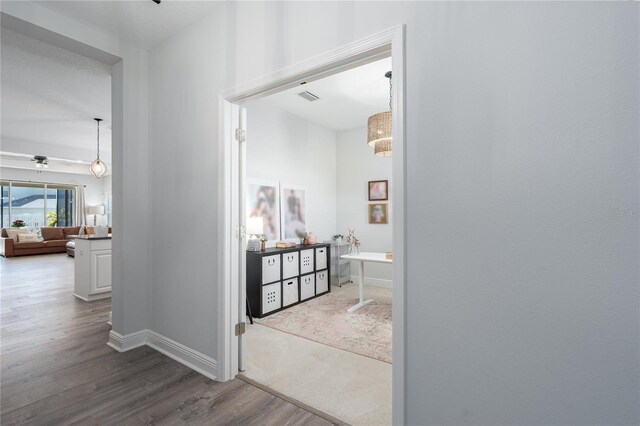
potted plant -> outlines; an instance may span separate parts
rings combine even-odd
[[[265,234],[261,234],[259,235],[259,239],[261,242],[261,250],[264,251],[266,250],[266,246],[267,238]]]
[[[305,245],[308,244],[308,240],[309,234],[308,232],[299,232],[299,234],[298,234],[301,240],[301,244]]]
[[[18,220],[13,221],[11,227],[17,228],[21,228],[26,226],[26,223],[22,220],[18,219]]]

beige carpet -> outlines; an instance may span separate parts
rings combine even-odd
[[[246,342],[247,346],[247,366],[245,376],[270,388],[350,424],[357,426],[390,425],[392,417],[391,405],[392,395],[392,368],[391,364],[369,358],[255,324],[247,326]]]
[[[352,313],[347,312],[348,308],[359,302],[357,284],[349,284],[342,287],[332,287],[332,292],[255,321],[259,324],[336,348],[389,363],[392,361],[392,348],[391,290],[374,287],[365,287],[365,299],[373,298],[375,302]]]

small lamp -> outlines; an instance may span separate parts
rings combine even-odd
[[[261,243],[259,239],[255,238],[255,236],[262,234],[264,229],[263,224],[263,217],[253,217],[247,218],[246,233],[250,237],[247,243],[247,251],[261,251]]]
[[[88,206],[87,209],[87,214],[92,215],[93,215],[94,219],[93,224],[95,227],[97,223],[97,215],[102,215],[105,213],[105,209],[104,205],[97,205],[95,206]]]

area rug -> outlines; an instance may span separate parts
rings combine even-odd
[[[392,311],[390,290],[366,288],[365,298],[373,298],[375,302],[352,313],[347,312],[348,308],[358,303],[357,286],[352,284],[341,288],[333,288],[331,293],[308,301],[261,319],[254,319],[258,324],[333,347],[389,363],[392,363]]]

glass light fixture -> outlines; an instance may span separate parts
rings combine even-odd
[[[389,111],[387,111],[375,114],[369,117],[368,122],[368,136],[367,141],[370,146],[374,147],[374,155],[379,156],[390,157],[392,152],[392,86],[391,84],[392,72],[388,71],[384,76],[389,79],[390,89],[389,95],[390,99],[389,104]]]
[[[107,171],[107,167],[105,163],[100,159],[99,154],[99,145],[100,141],[99,136],[99,125],[102,119],[98,118],[93,118],[97,123],[97,156],[96,160],[94,160],[90,166],[90,171],[93,176],[97,178],[101,178]]]

